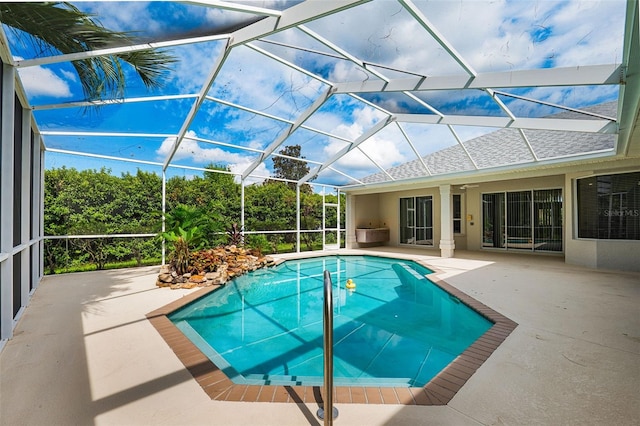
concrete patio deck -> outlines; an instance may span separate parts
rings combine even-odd
[[[440,269],[440,278],[520,324],[446,406],[421,406],[354,404],[337,405],[340,412],[335,425],[640,425],[640,273],[598,271],[564,264],[562,258],[489,252],[456,252],[456,257],[447,259],[421,255],[422,251],[404,250],[416,259],[422,259]],[[17,326],[14,338],[7,342],[0,356],[0,425],[289,425],[322,424],[316,417],[317,404],[227,402],[210,400],[144,315],[192,291],[155,288],[156,266],[136,269],[83,273],[45,277]]]

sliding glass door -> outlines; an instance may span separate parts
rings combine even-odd
[[[522,250],[551,251],[562,251],[562,189],[552,189],[550,190],[535,190],[482,194],[483,229],[482,247],[500,248]]]
[[[400,244],[426,245],[433,246],[433,223],[432,200],[432,196],[425,196],[421,197],[400,198]]]
[[[505,238],[506,234],[505,229],[505,193],[493,193],[491,194],[483,194],[482,202],[483,218],[483,239],[482,243],[483,247],[488,247],[501,248],[505,247]]]
[[[509,192],[506,194],[507,198],[507,207],[506,211],[507,223],[506,243],[508,248],[523,249],[530,249],[532,246],[532,238],[533,232],[531,219],[532,213],[532,191],[521,191],[519,192]]]

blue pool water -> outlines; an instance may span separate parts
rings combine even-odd
[[[274,268],[262,269],[235,279],[224,287],[171,314],[170,318],[233,382],[241,384],[323,385],[322,313],[323,309],[323,270],[330,270],[333,283],[334,327],[334,384],[339,385],[423,386],[480,336],[491,327],[492,323],[428,280],[429,269],[410,261],[370,256],[330,256],[317,258],[287,261]],[[356,285],[355,290],[345,289],[346,280],[351,278]]]

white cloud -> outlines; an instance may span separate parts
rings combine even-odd
[[[438,29],[444,33],[458,50],[480,71],[491,71],[534,68],[550,62],[555,66],[572,66],[620,62],[621,56],[619,52],[623,29],[624,2],[617,0],[598,1],[474,2],[465,2],[458,13],[448,13],[443,7],[437,20]],[[478,46],[478,40],[483,40],[482,46]],[[464,27],[464,31],[456,30]]]
[[[261,163],[252,173],[252,175],[259,176],[254,178],[250,177],[245,180],[245,184],[250,185],[250,184],[261,183],[265,181],[265,176],[267,177],[272,175],[270,171],[266,167],[264,163]],[[235,179],[236,183],[240,183],[240,175],[252,164],[249,160],[237,163],[230,165],[230,169],[233,173],[237,173]]]
[[[586,1],[581,0],[569,1],[515,1],[498,0],[494,1],[446,1],[416,2],[435,30],[478,72],[536,68],[551,59],[556,67],[620,62],[625,5],[624,0]],[[331,41],[355,54],[359,59],[433,75],[442,75],[453,72],[460,74],[465,72],[428,33],[396,2],[372,2],[307,25],[314,30],[329,37]],[[338,79],[354,71],[341,63],[333,71]],[[363,79],[354,75],[354,79]]]
[[[19,68],[18,73],[27,93],[31,96],[47,96],[63,98],[67,98],[72,96],[70,88],[66,81],[53,72],[51,69],[40,66],[31,66],[33,67]],[[62,73],[67,77],[69,73]]]
[[[60,72],[66,80],[76,82],[78,79],[77,73],[61,69]]]
[[[149,2],[140,1],[126,2],[116,2],[98,1],[78,5],[96,15],[101,23],[107,28],[118,31],[129,31],[133,28],[140,29],[140,22],[144,22],[144,30],[146,34],[157,32],[162,26],[158,21],[154,19],[149,10]]]
[[[455,138],[447,126],[429,124],[407,123],[402,123],[401,126],[421,156],[423,156],[451,146],[458,143]]]
[[[359,145],[377,163],[386,169],[407,159],[400,146],[405,144],[402,138],[390,134],[389,129],[393,130],[396,125],[391,125]],[[336,127],[335,133],[342,135],[354,141],[361,135],[375,125],[384,116],[378,111],[369,107],[355,109],[352,113],[355,120],[350,124],[342,123]],[[367,170],[374,166],[372,162],[358,150],[353,150],[352,152],[344,156],[335,163],[336,167],[342,170]],[[346,146],[343,141],[331,140],[324,148],[324,156],[329,158]]]
[[[227,165],[232,173],[243,173],[253,161],[252,156],[243,155],[226,151],[217,147],[205,148],[199,145],[197,141],[188,138],[193,138],[197,137],[196,133],[189,130],[173,157],[173,161],[186,160],[200,166],[205,166],[211,163],[216,164],[223,164]],[[166,138],[156,152],[160,160],[164,160],[169,154],[174,146],[175,138]],[[251,174],[262,176],[270,176],[271,174],[263,163]],[[246,181],[249,184],[263,181],[263,178],[253,178]],[[235,180],[240,181],[237,175]]]
[[[171,53],[177,57],[178,61],[171,66],[174,70],[171,76],[172,83],[180,93],[199,93],[209,74],[213,63],[221,52],[224,42],[219,41],[217,42],[202,43],[195,45],[188,45],[177,48],[171,50]]]
[[[197,141],[187,138],[196,136],[195,132],[189,130],[181,143],[173,158],[174,160],[189,159],[197,164],[206,165],[210,163],[223,164],[243,161],[244,157],[238,154],[228,152],[214,146],[211,148],[204,148],[199,145]],[[156,153],[163,159],[170,153],[173,148],[175,142],[175,138],[166,138]]]
[[[232,51],[211,90],[213,95],[254,109],[285,118],[295,117],[311,105],[322,89],[323,84],[246,47],[239,47]]]

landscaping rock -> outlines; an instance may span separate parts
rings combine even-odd
[[[173,289],[201,287],[215,285],[223,285],[231,278],[242,275],[247,272],[275,265],[274,259],[268,256],[257,256],[249,250],[233,245],[198,251],[191,254],[190,271],[181,275],[170,265],[161,266],[156,285],[160,287],[169,287]]]

